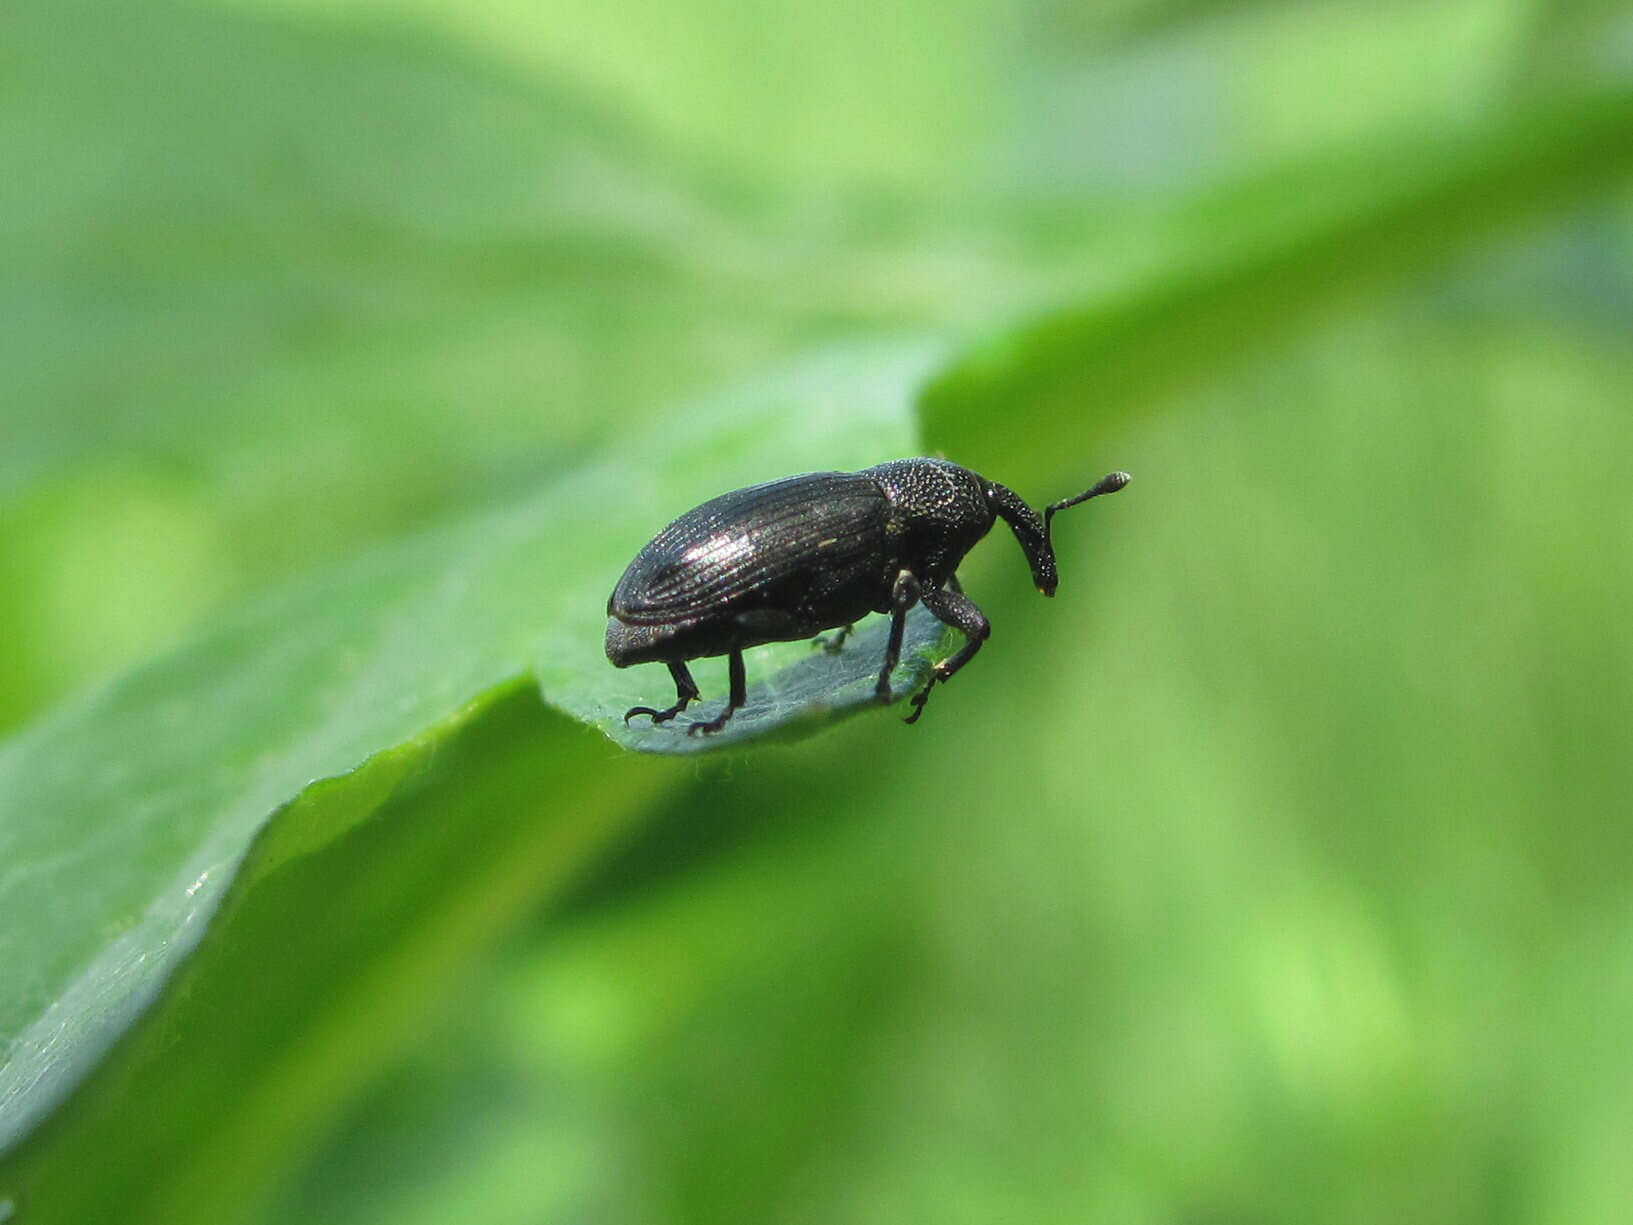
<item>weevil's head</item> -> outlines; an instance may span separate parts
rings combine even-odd
[[[941,459],[917,458],[889,462],[867,470],[883,490],[891,506],[886,522],[886,551],[891,562],[911,570],[919,579],[938,583],[951,576],[967,552],[991,529],[995,514],[987,495],[987,483],[973,472]]]
[[[910,568],[920,579],[938,583],[951,576],[967,552],[984,537],[998,517],[1009,524],[1028,561],[1036,589],[1047,597],[1055,594],[1058,576],[1050,526],[1055,513],[1124,487],[1131,478],[1124,472],[1113,472],[1079,495],[1049,505],[1041,518],[1011,489],[944,460],[922,458],[894,461],[868,470],[888,497],[892,509],[886,527],[888,561]]]

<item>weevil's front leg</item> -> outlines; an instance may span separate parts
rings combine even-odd
[[[693,722],[688,728],[689,734],[711,734],[720,732],[736,710],[746,704],[746,676],[742,650],[732,650],[729,657],[730,694],[726,708],[715,720]]]
[[[958,652],[934,666],[930,679],[912,700],[913,712],[904,722],[913,723],[920,718],[932,688],[938,683],[945,683],[975,656],[990,633],[990,623],[980,609],[961,592],[945,588],[924,591],[922,602],[939,620],[960,630],[966,636],[967,642]]]
[[[654,725],[670,720],[686,708],[689,702],[700,698],[700,693],[684,662],[668,662],[668,667],[677,687],[677,702],[672,706],[661,711],[645,706],[632,707],[624,716],[625,724],[638,713],[650,716]]]
[[[898,663],[904,635],[906,614],[919,599],[921,587],[919,581],[911,572],[904,570],[898,574],[892,589],[892,619],[886,651],[875,691],[878,701],[888,701],[891,693],[890,679]]]

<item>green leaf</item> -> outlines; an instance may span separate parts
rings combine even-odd
[[[5,1163],[4,1185],[32,1222],[223,1220],[245,1214],[273,1175],[337,1106],[371,1077],[380,1058],[421,1026],[428,1006],[468,976],[472,951],[488,945],[525,910],[559,889],[640,809],[640,800],[668,780],[629,758],[591,770],[594,734],[543,706],[531,686],[520,681],[484,694],[460,713],[346,775],[310,787],[267,826],[212,921],[211,937],[181,971],[160,1006],[148,1014],[40,1138]]]
[[[545,698],[632,747],[658,747],[619,716],[660,678],[613,671],[602,652],[605,600],[624,562],[664,519],[708,493],[794,471],[858,466],[911,449],[911,401],[939,346],[911,342],[839,348],[772,379],[688,404],[631,439],[617,458],[585,463],[527,498],[381,551],[258,600],[202,640],[66,707],[0,749],[0,959],[10,971],[0,983],[0,1032],[8,1036],[0,1072],[0,1144],[13,1143],[52,1107],[145,1007],[200,935],[251,840],[272,814],[313,780],[342,776],[373,756],[406,745],[410,764],[439,752],[441,720],[485,692],[518,681],[534,658]],[[855,669],[875,666],[863,645],[768,678],[776,705],[746,712],[749,733],[805,734],[821,725],[820,712],[849,709]],[[306,816],[307,842],[337,839],[366,808],[341,787],[341,811]],[[679,732],[684,750],[739,744],[744,734],[717,744]],[[925,647],[933,636],[920,622],[914,643]],[[915,658],[902,672],[920,676],[925,662]],[[372,794],[374,773],[353,782]]]
[[[1300,161],[1186,204],[1149,223],[1168,240],[1159,244],[1132,242],[1161,253],[1121,287],[1042,312],[1029,322],[1001,329],[948,368],[925,393],[924,434],[931,444],[980,453],[993,472],[1020,469],[1035,452],[1033,434],[1013,429],[1008,408],[1022,404],[1058,423],[1050,445],[1060,456],[1088,453],[1112,423],[1130,419],[1241,357],[1283,340],[1337,304],[1447,259],[1471,240],[1549,208],[1622,183],[1633,170],[1633,92],[1618,88],[1531,102],[1456,128],[1398,134],[1389,141]]]

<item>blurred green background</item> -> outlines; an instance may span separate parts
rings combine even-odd
[[[152,1191],[124,1219],[314,1221],[902,1222],[1625,1221],[1633,1211],[1633,636],[1633,192],[1633,9],[1604,3],[955,0],[805,5],[678,0],[659,6],[268,0],[124,5],[16,0],[0,13],[0,730],[0,778],[34,778],[44,737],[73,746],[77,716],[133,666],[186,694],[181,658],[230,674],[237,656],[185,652],[301,582],[344,628],[374,595],[320,598],[334,569],[413,551],[597,471],[631,491],[617,554],[574,549],[611,502],[541,525],[534,581],[605,592],[648,530],[769,461],[758,453],[656,453],[631,441],[709,419],[730,388],[842,345],[929,335],[953,356],[924,401],[918,442],[1047,502],[1121,466],[1136,484],[1060,522],[1061,596],[1038,601],[1014,545],[995,534],[962,572],[995,637],[911,730],[886,713],[855,718],[799,744],[681,763],[640,760],[513,693],[456,730],[397,809],[446,826],[473,812],[574,814],[583,835],[434,957],[363,954],[342,968],[392,1015],[344,1024],[273,997],[283,933],[236,918],[206,938],[198,970],[265,1023],[211,1090],[176,1089],[174,1132],[152,1127],[131,1087],[197,1075],[240,1024],[203,986],[171,991],[156,1022],[0,1172],[0,1218],[65,1220],[42,1187],[125,1177]],[[305,927],[340,929],[320,880],[267,871]],[[5,832],[34,794],[18,787],[0,817],[0,887],[42,869]],[[591,645],[569,668],[581,686],[622,683]],[[436,896],[439,862],[428,851],[401,885]],[[686,474],[680,503],[650,496],[652,468]],[[84,737],[86,769],[108,770],[107,740]],[[232,762],[277,753],[244,731]],[[812,428],[816,463],[848,447]],[[232,1118],[248,1078],[273,1088]],[[303,839],[299,802],[272,833]]]

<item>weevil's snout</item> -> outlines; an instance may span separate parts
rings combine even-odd
[[[1043,596],[1052,598],[1055,594],[1058,583],[1058,573],[1053,552],[1046,542],[1040,542],[1027,549],[1028,560],[1036,590]]]

